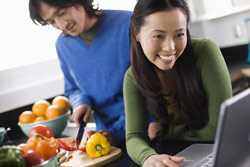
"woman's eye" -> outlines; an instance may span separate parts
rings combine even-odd
[[[155,35],[154,34],[153,39],[162,39],[163,37],[163,35],[159,34],[157,35]]]
[[[178,33],[177,36],[179,38],[184,36],[186,34],[182,33]]]

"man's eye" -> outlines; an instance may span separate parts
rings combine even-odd
[[[49,24],[52,25],[54,24],[54,21],[52,20],[46,22]]]
[[[65,12],[64,10],[60,10],[59,12],[58,10],[57,16],[62,16],[66,13]]]

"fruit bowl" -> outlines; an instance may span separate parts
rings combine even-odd
[[[62,115],[57,117],[57,118],[51,120],[45,121],[34,122],[34,123],[23,124],[19,122],[18,124],[21,129],[26,136],[28,136],[28,134],[31,128],[35,126],[36,125],[41,124],[46,126],[52,129],[56,137],[60,137],[67,124],[69,116],[69,113],[66,113]]]

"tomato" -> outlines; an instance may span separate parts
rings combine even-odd
[[[26,149],[32,150],[34,151],[45,160],[49,159],[57,154],[59,147],[58,140],[53,137],[48,138],[44,136],[38,135],[40,134],[35,134],[35,135],[29,138],[26,143]]]
[[[22,143],[17,146],[21,151],[21,154],[24,156],[27,152],[29,149],[27,144],[26,143]]]
[[[31,137],[27,140],[26,145],[28,149],[30,149],[35,150],[36,148],[37,143],[41,140],[42,140],[42,137],[38,135],[35,135]]]
[[[42,157],[33,150],[28,150],[25,155],[24,157],[26,161],[27,167],[31,167],[38,164],[42,163],[44,160]]]
[[[36,125],[30,129],[29,133],[29,137],[31,137],[35,135],[35,134],[39,134],[46,137],[51,138],[49,137],[54,137],[54,133],[52,129],[44,125],[39,124],[37,125]]]
[[[43,139],[38,141],[35,148],[36,153],[37,153],[43,158],[46,160],[47,160],[56,155],[58,151],[58,146],[59,148],[57,140],[55,138],[51,137],[52,138]]]

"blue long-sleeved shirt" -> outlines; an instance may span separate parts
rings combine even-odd
[[[97,30],[94,38],[90,44],[85,43],[80,36],[75,37],[62,34],[59,37],[56,43],[56,47],[62,71],[63,71],[65,83],[65,95],[69,97],[73,108],[81,104],[88,104],[95,110],[94,114],[97,130],[106,130],[110,132],[115,145],[119,145],[123,144],[125,140],[124,109],[122,90],[123,78],[126,71],[130,63],[129,58],[130,41],[129,38],[131,12],[123,11],[105,10],[99,20]]]

